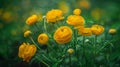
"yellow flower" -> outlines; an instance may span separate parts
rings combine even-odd
[[[82,0],[79,2],[79,6],[82,8],[86,8],[86,9],[90,8],[90,2],[86,0]]]
[[[78,25],[76,26],[81,25],[83,26],[85,21],[83,17],[82,16],[70,15],[69,17],[68,15],[67,22],[69,24],[74,26]]]
[[[70,28],[67,26],[62,26],[56,30],[54,34],[54,40],[59,44],[64,44],[69,42],[72,38],[72,32],[71,28]]]
[[[30,36],[31,32],[32,31],[28,30],[24,32],[24,37],[26,37]]]
[[[81,14],[81,10],[79,9],[75,9],[73,12],[74,15],[80,15]]]
[[[91,36],[92,34],[91,28],[82,28],[81,30],[81,27],[78,31],[79,34],[83,36]]]
[[[38,38],[38,43],[43,44],[41,45],[46,45],[48,42],[48,35],[44,33],[43,33],[39,35]]]
[[[70,8],[69,7],[66,2],[63,1],[59,3],[59,9],[63,11],[64,14],[67,14],[68,13]]]
[[[93,25],[91,28],[93,34],[98,35],[102,34],[104,31],[104,27],[100,25]]]
[[[28,17],[26,21],[26,24],[31,25],[32,25],[37,22],[38,18],[38,16],[37,15],[33,15],[29,17]]]
[[[71,55],[74,53],[74,49],[70,48],[66,51]]]
[[[36,49],[35,45],[31,45],[28,43],[24,43],[20,45],[19,48],[18,56],[23,59],[23,61],[29,62],[29,60],[33,57],[36,52],[37,48]]]
[[[109,33],[111,34],[115,34],[116,33],[116,29],[109,29]]]
[[[46,15],[47,22],[54,23],[58,21],[63,20],[65,18],[61,15],[63,15],[62,11],[58,9],[51,9],[53,10],[49,11],[48,12]]]

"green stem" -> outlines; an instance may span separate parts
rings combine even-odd
[[[97,39],[97,35],[95,35],[94,40],[94,55],[96,55],[96,51]]]
[[[77,40],[77,30],[74,29],[74,43],[75,55],[77,56],[76,50]]]
[[[72,67],[71,60],[71,55],[69,53],[69,59],[70,67]]]
[[[29,37],[30,39],[39,50],[40,48],[39,47],[35,42],[31,36]]]
[[[43,23],[44,21],[44,32],[48,33],[47,32],[46,22],[46,18],[44,16],[43,20],[44,19]]]
[[[40,61],[48,67],[50,67],[47,63],[42,60],[39,59]]]
[[[36,24],[40,22],[38,22],[36,23],[35,24],[36,27],[39,31],[39,26]]]
[[[86,61],[85,50],[85,36],[83,36],[83,54],[82,59],[83,57],[83,62],[85,62],[84,65],[86,65]]]

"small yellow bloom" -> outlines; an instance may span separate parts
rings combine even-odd
[[[67,22],[69,24],[74,26],[78,25],[76,26],[80,25],[81,26],[82,25],[83,26],[85,21],[83,17],[82,16],[70,15],[69,17],[68,15]]]
[[[46,45],[48,42],[48,35],[44,33],[43,33],[39,35],[38,38],[38,43],[43,44],[41,45]]]
[[[66,51],[71,55],[74,53],[74,49],[70,48]]]
[[[71,28],[70,28],[67,26],[62,26],[56,30],[54,34],[54,40],[59,44],[64,44],[69,42],[72,38],[72,32]]]
[[[33,15],[29,17],[28,17],[26,21],[26,24],[31,25],[32,25],[37,22],[38,18],[38,16],[37,15]]]
[[[30,36],[31,32],[32,31],[28,30],[24,32],[24,37],[26,37]]]
[[[81,28],[83,29],[80,28],[78,32],[80,35],[85,36],[91,36],[92,34],[91,28]]]
[[[98,35],[102,34],[104,31],[104,27],[100,25],[93,25],[91,28],[93,34]]]
[[[58,9],[51,9],[53,10],[49,11],[48,12],[46,15],[47,22],[54,23],[56,22],[64,19],[62,11]]]
[[[116,33],[116,29],[109,29],[109,33],[111,34],[115,34]]]
[[[35,45],[31,45],[28,43],[24,43],[20,45],[19,48],[18,56],[23,59],[23,61],[29,62],[30,59],[35,55],[37,48],[36,49]]]
[[[80,15],[81,14],[81,10],[79,9],[75,9],[73,12],[74,15]]]

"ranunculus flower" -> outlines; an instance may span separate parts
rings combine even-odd
[[[19,48],[18,56],[23,59],[23,61],[29,62],[31,58],[35,55],[37,49],[35,45],[32,44],[31,46],[29,43],[24,43],[20,45]]]
[[[33,15],[29,17],[28,17],[26,21],[26,24],[31,25],[32,25],[37,22],[38,18],[38,16],[37,15]]]
[[[98,35],[102,34],[104,31],[104,27],[100,25],[93,25],[91,28],[93,34]]]
[[[80,35],[85,36],[91,36],[92,34],[91,28],[80,28],[78,32]]]
[[[49,11],[48,12],[46,15],[47,22],[54,23],[56,22],[64,19],[63,14],[64,13],[60,10],[58,9],[51,9],[53,10]]]
[[[72,32],[71,28],[70,28],[67,26],[62,26],[56,30],[54,34],[54,40],[59,44],[64,44],[69,42],[72,38]]]
[[[48,35],[44,33],[43,33],[39,35],[38,38],[38,43],[43,44],[41,45],[46,45],[48,42]]]

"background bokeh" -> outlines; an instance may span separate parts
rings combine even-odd
[[[25,39],[23,36],[23,32],[29,28],[29,27],[25,22],[28,16],[33,15],[31,14],[36,14],[39,16],[39,20],[42,20],[42,16],[46,15],[47,12],[52,9],[61,9],[63,12],[65,17],[66,16],[67,16],[73,13],[71,12],[76,8],[80,8],[82,11],[81,15],[85,18],[86,23],[87,23],[89,27],[91,23],[94,24],[99,24],[103,25],[106,29],[104,30],[108,30],[110,28],[114,28],[118,31],[117,32],[114,38],[114,52],[112,53],[113,57],[110,59],[113,60],[113,63],[117,63],[120,64],[120,44],[119,46],[120,40],[120,35],[119,37],[120,31],[120,10],[119,3],[120,5],[120,0],[0,0],[0,67],[17,67],[21,65],[25,66],[29,66],[29,64],[24,62],[21,62],[18,57],[17,52],[18,54],[18,47]]]

